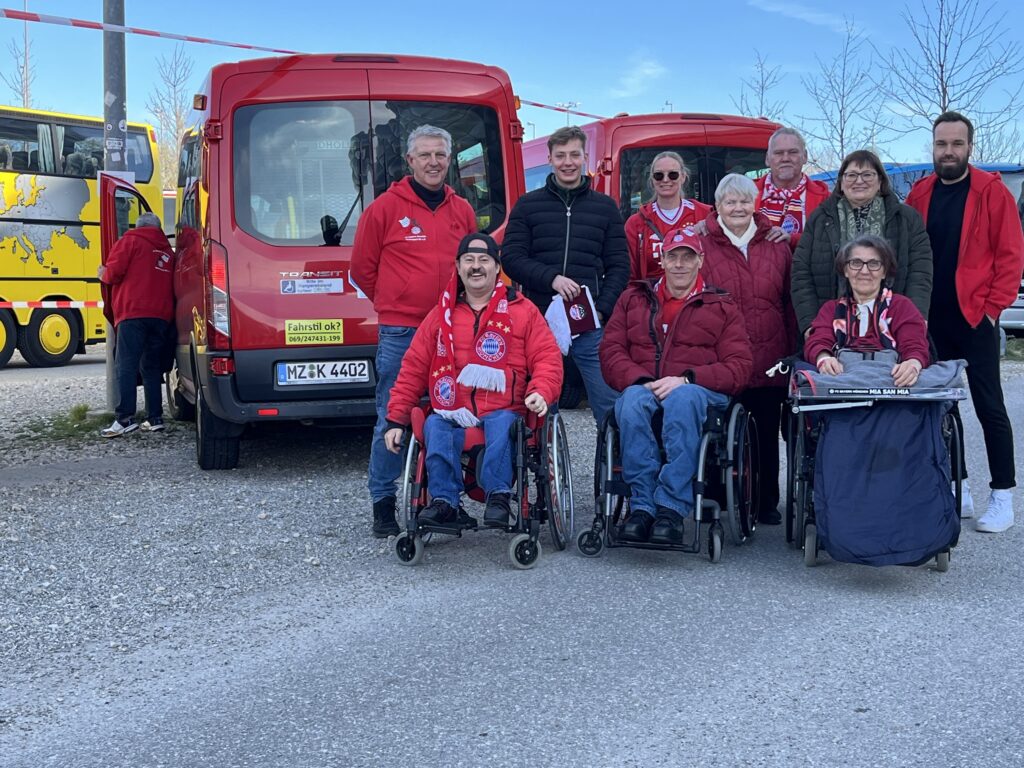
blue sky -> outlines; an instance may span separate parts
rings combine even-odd
[[[509,72],[516,91],[523,98],[550,104],[577,101],[583,111],[604,115],[667,111],[666,101],[677,111],[735,113],[742,79],[751,77],[756,49],[785,74],[772,99],[788,102],[786,113],[793,123],[813,111],[799,79],[817,72],[814,56],[832,57],[844,37],[844,13],[856,12],[853,21],[878,48],[910,45],[909,33],[899,14],[905,8],[920,13],[920,0],[905,5],[881,0],[865,0],[845,6],[808,0],[741,0],[707,3],[684,0],[656,3],[589,2],[557,4],[525,1],[514,5],[492,2],[388,3],[386,16],[379,12],[386,4],[300,1],[231,3],[203,0],[126,0],[126,24],[181,34],[312,52],[395,52],[466,59],[497,65]],[[28,25],[36,73],[33,89],[33,106],[85,114],[102,114],[102,36],[99,32],[42,24]],[[129,119],[150,121],[144,105],[156,79],[156,58],[172,54],[176,42],[129,35],[126,39]],[[101,20],[103,0],[29,0],[29,10],[43,14]],[[185,52],[195,60],[195,86],[213,64],[260,55],[233,48],[185,43]],[[564,115],[526,106],[519,112],[528,136],[541,136],[566,123]],[[1024,41],[1024,4],[990,0],[998,14],[1005,14],[1010,42]],[[925,160],[926,131],[890,144],[892,159],[907,161]],[[9,42],[22,36],[22,23],[0,18],[0,66],[10,71]],[[22,9],[22,0],[0,0],[0,7]],[[14,93],[0,91],[0,103],[14,103]]]

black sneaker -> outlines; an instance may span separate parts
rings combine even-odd
[[[396,500],[394,496],[389,496],[373,503],[373,524],[372,528],[373,536],[377,538],[386,538],[400,533],[400,529],[396,521],[395,514]]]
[[[654,516],[643,510],[632,510],[622,526],[620,536],[621,540],[632,542],[646,542],[649,540],[651,531],[654,521]]]
[[[657,516],[654,522],[649,540],[653,543],[675,545],[682,543],[684,534],[684,518],[673,510],[659,507]]]
[[[450,526],[458,521],[458,510],[442,499],[432,499],[430,503],[419,512],[419,521],[429,525]]]
[[[511,498],[509,493],[491,493],[487,500],[484,516],[484,522],[487,527],[493,527],[504,528],[508,526],[510,522],[511,512]]]

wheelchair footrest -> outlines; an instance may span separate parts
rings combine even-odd
[[[422,521],[418,523],[418,531],[422,533],[428,532],[451,535],[459,535],[464,531],[478,529],[478,523],[476,519],[467,515],[448,524],[438,524]]]

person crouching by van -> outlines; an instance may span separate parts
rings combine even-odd
[[[141,368],[147,418],[141,427],[148,432],[164,430],[162,415],[162,385],[163,363],[174,318],[173,251],[156,214],[147,212],[139,216],[135,228],[125,233],[112,249],[105,266],[99,266],[97,273],[100,280],[111,286],[113,316],[116,333],[115,372],[119,396],[113,423],[101,431],[102,437],[113,438],[138,430],[135,416],[137,404],[137,376]]]
[[[376,198],[360,217],[353,247],[351,278],[372,301],[378,317],[379,337],[376,355],[376,422],[369,461],[368,484],[373,506],[373,536],[381,538],[400,533],[395,517],[396,481],[401,469],[401,457],[390,452],[384,444],[389,398],[403,357],[424,317],[435,307],[453,272],[451,256],[464,236],[477,230],[474,209],[446,183],[453,141],[447,130],[424,124],[413,130],[408,137],[406,161],[413,172]]]
[[[532,411],[542,417],[560,394],[563,374],[561,352],[550,329],[536,306],[500,281],[499,247],[491,237],[478,233],[465,237],[457,249],[456,270],[438,305],[421,324],[404,359],[390,401],[385,444],[398,457],[405,428],[424,394],[429,395],[432,411],[423,426],[430,502],[419,517],[437,526],[457,523],[464,480],[461,462],[466,428],[479,425],[483,429],[486,447],[476,480],[487,495],[484,524],[503,528],[510,523],[513,462],[511,428],[517,417]]]

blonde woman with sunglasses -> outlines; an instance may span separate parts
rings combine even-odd
[[[630,257],[631,279],[660,278],[664,272],[661,262],[662,245],[665,235],[671,230],[690,226],[705,219],[711,211],[711,207],[695,200],[686,199],[684,192],[689,176],[681,156],[677,152],[665,151],[655,156],[648,177],[655,196],[627,220],[625,228]]]

